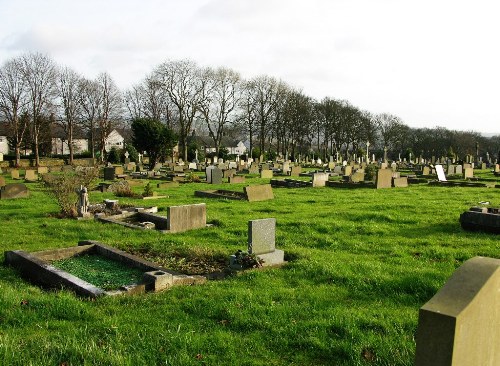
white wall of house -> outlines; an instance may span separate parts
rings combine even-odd
[[[117,149],[123,149],[124,147],[124,138],[115,130],[113,130],[106,139],[105,142],[105,149],[108,153],[114,147]]]
[[[5,155],[9,153],[9,148],[7,138],[6,136],[0,136],[0,153],[5,154]]]
[[[240,140],[236,146],[228,147],[225,148],[227,149],[229,154],[240,155],[242,155],[246,153],[247,149],[243,142],[241,141]],[[206,147],[205,150],[206,153],[214,153],[216,152],[216,148],[212,147]]]
[[[68,141],[60,138],[52,138],[52,154],[69,154],[69,146]],[[87,139],[74,139],[73,142],[74,154],[78,154],[89,150],[89,145]]]

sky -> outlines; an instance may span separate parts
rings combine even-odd
[[[346,100],[361,109],[374,113],[390,113],[399,117],[410,127],[444,127],[454,130],[500,133],[500,110],[497,105],[500,101],[500,1],[494,0],[190,0],[0,0],[0,64],[11,58],[29,52],[39,52],[49,55],[59,64],[69,67],[91,79],[103,72],[108,72],[123,91],[145,78],[158,65],[168,60],[190,59],[202,66],[223,66],[232,68],[248,79],[261,75],[269,75],[282,80],[318,100],[327,97]]]

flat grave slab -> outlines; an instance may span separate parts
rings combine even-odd
[[[81,296],[94,298],[106,295],[141,293],[148,291],[159,291],[176,285],[187,284],[196,284],[205,282],[206,278],[202,276],[187,276],[161,267],[154,263],[98,242],[97,241],[79,241],[78,246],[60,249],[42,251],[29,253],[21,250],[9,251],[5,252],[5,263],[19,270],[22,276],[39,285],[50,288],[59,288],[63,287],[71,290]],[[80,255],[97,255],[120,263],[125,266],[137,269],[144,272],[141,280],[137,283],[126,284],[118,289],[107,291],[81,279],[53,265],[58,260],[71,258]]]

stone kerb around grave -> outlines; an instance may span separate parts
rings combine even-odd
[[[415,366],[495,366],[500,364],[500,260],[486,257],[475,257],[465,262],[451,277],[437,294],[420,309],[418,327],[416,339],[417,343]]]

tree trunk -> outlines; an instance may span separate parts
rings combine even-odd
[[[38,135],[39,134],[35,133],[35,166],[38,167],[39,167],[40,163],[39,152],[39,146]]]
[[[20,159],[21,161],[20,154],[20,144],[16,144],[15,149],[16,161],[15,165],[17,168],[20,167]]]

